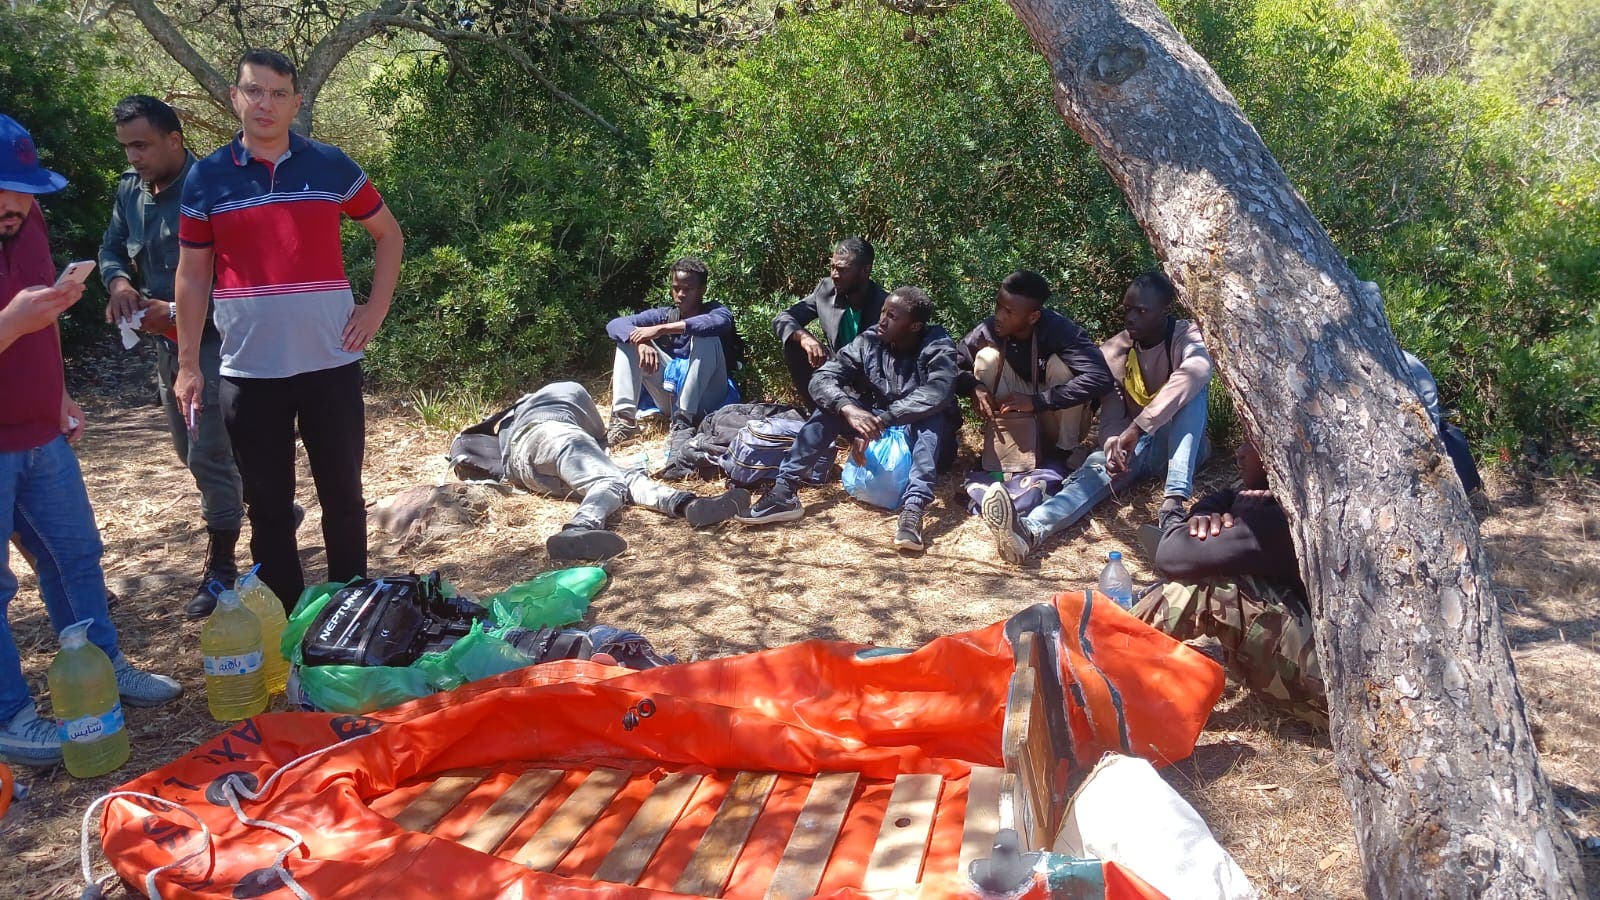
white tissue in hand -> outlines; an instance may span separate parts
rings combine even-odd
[[[139,327],[148,311],[144,309],[140,309],[130,317],[121,318],[117,324],[121,334],[122,344],[125,349],[131,349],[139,342],[138,333]]]

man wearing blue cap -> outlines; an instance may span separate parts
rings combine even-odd
[[[76,456],[70,446],[83,432],[83,411],[67,396],[56,318],[82,296],[82,282],[56,280],[43,215],[34,196],[61,190],[67,179],[40,166],[31,136],[18,122],[0,114],[0,534],[16,533],[24,550],[33,556],[41,596],[56,631],[82,620],[90,620],[89,638],[112,659],[122,704],[151,707],[177,698],[182,690],[175,680],[136,669],[121,655],[108,611],[101,561],[102,545]],[[0,542],[0,757],[27,765],[53,765],[62,759],[57,723],[37,716],[5,612],[19,585],[9,566],[9,543]]]

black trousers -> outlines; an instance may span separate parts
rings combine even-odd
[[[798,340],[790,340],[783,343],[782,348],[784,361],[793,382],[801,409],[809,414],[816,406],[810,392],[809,383],[816,370],[811,364],[807,355]]]
[[[366,514],[362,486],[364,446],[363,376],[359,362],[336,368],[271,379],[222,377],[220,399],[225,423],[232,443],[252,531],[251,550],[261,578],[291,611],[306,586],[295,535],[294,506],[296,470],[295,435],[297,425],[309,462],[321,510],[329,581],[340,582],[367,574]]]

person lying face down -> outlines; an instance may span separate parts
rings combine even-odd
[[[515,405],[462,432],[451,447],[452,464],[460,478],[487,477],[502,480],[522,489],[557,497],[581,496],[580,505],[569,522],[546,540],[547,555],[554,560],[601,560],[621,554],[628,547],[625,539],[607,528],[607,520],[626,503],[652,508],[670,517],[683,519],[696,529],[725,522],[750,501],[748,491],[734,488],[714,497],[703,497],[656,482],[640,465],[624,470],[610,458],[606,448],[605,426],[597,406],[585,388],[576,382],[555,382],[521,398]]]
[[[822,366],[811,380],[810,391],[817,404],[779,470],[774,485],[738,521],[752,526],[800,519],[805,511],[796,495],[802,477],[840,436],[852,441],[852,453],[859,460],[867,445],[893,426],[905,425],[913,463],[894,540],[896,548],[915,551],[923,550],[922,519],[932,494],[937,472],[953,464],[960,421],[953,394],[958,371],[956,348],[943,328],[931,322],[935,305],[919,287],[900,287],[886,298],[878,321]]]

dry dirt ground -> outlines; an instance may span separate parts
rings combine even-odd
[[[591,608],[590,619],[639,630],[683,660],[733,654],[815,637],[910,647],[945,633],[986,625],[1060,590],[1092,584],[1109,550],[1122,550],[1141,584],[1154,579],[1133,538],[1138,526],[1153,519],[1158,498],[1148,491],[1101,509],[1091,520],[1050,542],[1036,563],[1020,570],[997,561],[983,525],[948,498],[936,503],[928,525],[931,548],[920,560],[903,557],[891,549],[892,516],[855,504],[836,486],[807,493],[807,518],[791,526],[746,531],[733,524],[699,534],[646,510],[627,509],[616,526],[636,548],[615,562],[612,583]],[[135,755],[122,771],[80,782],[60,770],[20,772],[31,793],[0,824],[0,895],[34,897],[77,897],[79,822],[94,796],[184,753],[220,731],[206,714],[198,654],[199,623],[186,622],[180,612],[203,558],[205,537],[189,475],[175,464],[153,388],[137,374],[137,358],[101,356],[75,364],[75,390],[90,416],[80,453],[106,545],[106,580],[122,599],[112,612],[130,659],[179,678],[186,694],[169,708],[128,712]],[[1600,836],[1600,720],[1593,697],[1600,673],[1600,488],[1594,481],[1498,482],[1482,530],[1495,558],[1499,594],[1545,766],[1576,836]],[[1354,837],[1326,736],[1277,715],[1231,683],[1190,760],[1166,771],[1266,896],[1347,897],[1361,893]],[[517,494],[495,502],[487,523],[467,535],[406,548],[373,531],[373,572],[438,569],[468,592],[489,593],[550,568],[541,543],[572,511],[568,503]],[[366,493],[374,501],[414,485],[446,482],[448,431],[427,426],[406,401],[379,397],[369,403]],[[47,704],[43,674],[56,645],[29,573],[9,613],[34,694]],[[324,572],[317,502],[303,473],[299,498],[309,511],[299,534],[310,579]],[[1201,490],[1225,485],[1234,474],[1228,461],[1214,461],[1201,471]],[[1590,889],[1600,884],[1600,853],[1584,854]],[[941,485],[943,499],[957,490],[954,478]]]

